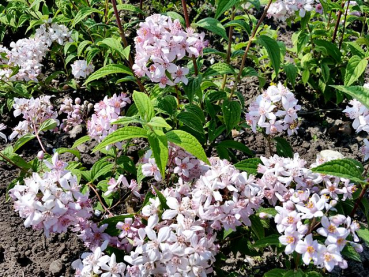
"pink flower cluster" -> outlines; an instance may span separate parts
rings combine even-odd
[[[171,174],[173,173],[180,177],[184,180],[187,181],[199,178],[201,174],[205,172],[208,168],[204,163],[199,161],[199,160],[189,153],[180,148],[173,144],[169,144],[169,156],[166,173]],[[154,158],[152,156],[152,150],[148,150],[145,154],[141,160],[142,166],[142,172],[144,176],[149,177],[153,177],[158,182],[162,180],[162,177]]]
[[[353,100],[350,100],[349,105],[351,106],[346,106],[346,109],[342,111],[345,113],[347,117],[354,120],[352,124],[353,128],[358,132],[363,131],[369,133],[369,111],[367,107],[354,98]],[[364,161],[368,160],[369,158],[369,141],[366,139],[364,139],[364,145],[360,148],[361,151],[364,155]],[[369,89],[369,83],[363,85],[364,88]]]
[[[61,104],[60,111],[61,113],[65,113],[67,114],[67,118],[62,120],[60,127],[63,131],[67,132],[74,128],[74,127],[82,124],[83,122],[83,116],[87,109],[86,104],[81,104],[81,99],[77,98],[74,100],[75,104],[73,104],[73,100],[70,98],[65,98],[62,105]]]
[[[297,132],[298,126],[298,119],[297,112],[301,109],[301,105],[297,105],[298,101],[290,90],[279,83],[278,86],[271,85],[263,94],[258,96],[255,101],[250,104],[249,110],[245,119],[255,133],[257,127],[264,128],[266,134],[270,134],[273,135],[287,130],[289,136]]]
[[[145,75],[153,81],[158,83],[161,88],[168,86],[173,86],[181,81],[186,85],[188,81],[186,77],[190,69],[174,64],[185,57],[197,57],[202,54],[203,49],[206,47],[207,43],[204,39],[204,33],[199,34],[194,32],[192,28],[183,29],[178,19],[173,21],[170,17],[158,14],[155,14],[146,18],[145,22],[140,23],[140,28],[137,33],[138,35],[135,39],[135,47],[136,51],[135,62],[133,66],[135,73],[139,78]]]
[[[103,140],[107,135],[117,130],[117,125],[112,125],[111,123],[117,120],[121,113],[121,109],[125,107],[126,105],[132,103],[125,93],[118,95],[114,94],[111,98],[106,97],[94,106],[95,112],[87,123],[88,135],[99,142]]]
[[[58,159],[58,154],[53,154],[52,163],[45,160],[44,163],[50,170],[42,175],[35,173],[29,178],[24,179],[25,185],[18,184],[8,192],[14,201],[14,207],[21,217],[25,219],[24,225],[28,227],[32,226],[35,229],[43,229],[46,236],[51,232],[61,233],[66,232],[68,227],[78,224],[80,218],[86,219],[90,217],[92,210],[89,198],[89,193],[80,193],[81,187],[78,183],[77,177],[72,174],[66,168],[68,164]]]
[[[275,207],[278,213],[275,217],[277,229],[282,235],[279,239],[281,243],[286,246],[285,253],[290,255],[295,251],[302,254],[303,261],[307,266],[311,261],[319,267],[324,267],[330,272],[334,266],[347,267],[347,263],[342,257],[340,253],[347,244],[347,238],[351,233],[355,238],[355,242],[348,242],[358,251],[362,251],[362,247],[356,243],[358,239],[355,232],[360,226],[355,222],[351,223],[351,218],[338,214],[328,217],[327,214],[336,211],[334,207],[338,201],[348,198],[352,199],[352,193],[356,191],[356,186],[346,179],[313,173],[305,166],[306,162],[301,160],[296,153],[293,159],[274,156],[269,159],[262,157],[263,165],[259,165],[258,172],[264,174],[258,183],[263,188],[265,197],[274,207],[279,200],[283,205]],[[317,159],[315,166],[336,158],[324,151]],[[327,238],[323,245],[312,238],[316,233]]]
[[[19,122],[19,124],[14,128],[12,133],[9,137],[10,141],[16,137],[21,137],[27,134],[34,134],[39,128],[43,122],[49,119],[54,119],[58,124],[57,116],[58,116],[57,112],[53,110],[53,106],[50,101],[51,96],[40,96],[42,97],[29,99],[23,98],[14,98],[14,102],[13,106],[14,110],[13,114],[16,117],[22,114],[24,120]]]
[[[68,41],[71,41],[71,32],[63,25],[58,25],[54,23],[50,25],[48,24],[41,25],[33,38],[27,38],[19,40],[10,44],[11,50],[5,48],[0,46],[0,54],[5,53],[6,58],[0,58],[0,64],[5,64],[10,68],[0,69],[0,78],[6,81],[29,81],[31,80],[37,82],[37,78],[41,72],[42,65],[41,63],[53,42],[56,42],[61,45]],[[18,66],[20,71],[13,76],[13,68]]]
[[[89,75],[94,71],[94,65],[90,63],[88,66],[86,60],[77,60],[71,65],[72,69],[72,73],[76,79],[82,78],[86,78]]]
[[[279,0],[271,4],[268,11],[267,15],[269,18],[272,17],[277,20],[284,21],[288,18],[293,17],[297,11],[300,17],[304,17],[307,12],[311,11],[315,8],[316,12],[321,13],[323,12],[322,6],[318,0]]]

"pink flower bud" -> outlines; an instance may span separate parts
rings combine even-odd
[[[264,212],[260,212],[259,215],[260,218],[263,219],[271,218],[273,216]]]
[[[81,99],[77,97],[75,100],[75,104],[79,105],[81,103]]]
[[[43,160],[44,158],[44,152],[43,151],[39,151],[37,155],[37,157],[39,160]]]

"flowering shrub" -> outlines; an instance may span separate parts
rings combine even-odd
[[[320,276],[337,268],[347,269],[351,259],[359,262],[364,242],[369,244],[369,233],[364,222],[369,219],[366,195],[368,187],[368,166],[329,149],[319,153],[311,166],[288,143],[296,138],[308,100],[320,109],[311,113],[323,112],[326,105],[349,103],[342,112],[353,121],[355,132],[368,131],[369,87],[364,83],[368,57],[365,32],[368,27],[365,4],[353,2],[338,4],[306,0],[269,2],[258,14],[260,3],[256,1],[241,5],[239,1],[219,0],[201,4],[197,12],[182,0],[183,16],[176,1],[172,3],[177,12],[164,8],[154,0],[149,14],[142,1],[140,7],[119,1],[57,1],[48,7],[46,1],[10,1],[5,10],[13,20],[1,16],[0,36],[11,34],[20,39],[0,48],[0,108],[11,110],[16,119],[22,118],[10,132],[10,122],[0,123],[0,136],[7,145],[0,153],[0,161],[20,169],[20,175],[10,183],[7,191],[26,227],[41,230],[48,236],[52,233],[74,232],[88,250],[71,264],[77,276],[229,276],[224,267],[227,255],[266,257],[268,252],[277,253],[282,268],[269,268],[264,277]],[[268,155],[245,145],[245,128],[260,133],[267,139]],[[279,29],[263,23],[266,17],[284,21],[298,29],[289,41],[279,40]],[[23,157],[18,151],[36,137],[40,147],[32,157]],[[260,93],[253,95],[240,84],[247,77],[257,77]],[[49,143],[47,131],[56,133],[58,138],[68,134],[71,145]],[[361,151],[365,162],[369,157],[369,141],[365,138]],[[27,24],[27,37],[18,28]],[[98,152],[94,161],[88,157]]]

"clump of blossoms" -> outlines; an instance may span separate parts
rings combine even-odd
[[[78,126],[82,124],[85,116],[88,109],[88,102],[81,104],[81,99],[77,97],[74,101],[74,105],[72,99],[68,97],[63,100],[63,103],[60,108],[60,113],[65,113],[67,116],[67,118],[62,120],[60,127],[63,131],[68,132],[74,128],[76,126]]]
[[[110,99],[106,95],[103,100],[96,104],[95,104],[94,108],[95,112],[87,123],[88,135],[93,139],[100,142],[109,134],[117,130],[117,125],[110,124],[120,118],[121,113],[121,109],[125,107],[126,105],[131,103],[131,101],[124,92],[119,95],[114,94]]]
[[[272,17],[277,20],[284,21],[288,18],[293,17],[297,11],[300,17],[304,17],[307,12],[311,11],[315,8],[317,12],[322,13],[322,6],[318,0],[279,0],[271,4],[268,10],[267,16],[270,18]]]
[[[38,98],[33,98],[29,99],[23,98],[14,98],[14,105],[13,103],[14,112],[13,113],[15,117],[22,115],[24,120],[22,121],[14,128],[12,133],[9,137],[10,141],[16,137],[21,137],[27,134],[35,134],[43,122],[49,119],[53,119],[58,123],[57,116],[58,116],[57,112],[53,110],[53,106],[51,102],[50,103],[51,96],[41,96]]]
[[[262,157],[263,164],[259,166],[258,172],[264,175],[258,182],[264,189],[264,195],[275,208],[278,213],[275,217],[278,232],[282,235],[278,238],[285,247],[285,253],[289,255],[296,252],[302,255],[303,262],[308,265],[312,262],[319,267],[324,267],[331,272],[335,265],[347,269],[347,261],[342,258],[341,252],[348,243],[359,252],[363,251],[361,245],[357,244],[358,238],[354,232],[361,226],[356,222],[352,222],[351,218],[337,213],[334,207],[339,200],[352,199],[352,194],[357,188],[347,179],[312,173],[310,169],[305,167],[306,162],[295,155],[293,159],[280,157],[276,155],[268,159]],[[327,151],[318,156],[315,166],[340,157],[331,151]],[[318,234],[326,238],[323,244],[313,238]],[[354,237],[354,241],[349,241],[350,234]],[[276,206],[278,200],[281,205]]]
[[[139,77],[147,76],[151,80],[158,83],[161,88],[168,86],[173,86],[180,82],[187,84],[188,80],[185,76],[189,73],[189,69],[176,64],[181,59],[192,56],[196,57],[200,56],[207,43],[204,39],[204,33],[195,33],[192,28],[183,29],[178,19],[172,20],[170,17],[158,14],[154,14],[146,19],[144,23],[140,23],[140,28],[137,32],[138,36],[135,39],[135,48],[136,50],[135,63],[133,67],[135,74]]]
[[[356,131],[357,132],[365,131],[365,132],[369,133],[369,111],[367,107],[357,100],[355,99],[349,101],[349,106],[346,106],[346,109],[342,111],[345,113],[347,117],[354,120],[352,124],[352,126]],[[364,145],[360,149],[364,156],[364,161],[368,160],[369,158],[369,143],[368,139],[364,139]],[[367,89],[369,89],[369,83],[365,83],[363,87]]]
[[[72,69],[72,72],[73,76],[77,79],[81,78],[85,78],[89,75],[94,71],[94,65],[92,65],[92,63],[89,64],[88,65],[86,60],[77,60],[71,65]]]
[[[78,224],[81,217],[85,220],[91,216],[92,209],[89,198],[89,193],[80,193],[81,187],[78,183],[77,177],[70,172],[66,168],[68,164],[58,159],[58,154],[53,154],[52,163],[45,160],[44,164],[48,167],[50,171],[43,174],[34,173],[31,177],[24,179],[24,185],[17,184],[14,188],[9,191],[10,196],[14,201],[14,207],[21,217],[25,219],[24,225],[28,227],[32,226],[35,229],[43,229],[46,236],[51,232],[58,233],[66,232],[68,227]]]
[[[37,82],[37,78],[41,73],[42,65],[41,63],[53,42],[57,42],[58,44],[62,45],[71,40],[71,31],[68,30],[66,26],[53,23],[54,24],[43,24],[37,29],[34,38],[29,38],[21,39],[16,42],[12,42],[9,50],[4,47],[0,46],[0,55],[5,54],[5,57],[0,58],[0,65],[6,65],[11,68],[0,69],[0,78],[7,81],[29,81],[31,80]],[[13,75],[12,67],[19,67],[19,72]]]
[[[279,83],[278,86],[273,85],[268,88],[263,94],[258,96],[255,101],[250,104],[249,110],[246,116],[246,120],[254,132],[256,132],[256,128],[259,127],[264,129],[266,134],[273,135],[287,130],[288,136],[297,133],[298,125],[298,118],[297,113],[302,107],[298,105],[298,101],[290,90]]]

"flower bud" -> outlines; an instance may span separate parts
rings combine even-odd
[[[264,212],[260,212],[259,215],[260,218],[263,219],[271,218],[273,216]]]
[[[37,157],[39,160],[43,160],[44,158],[44,152],[43,151],[39,151],[37,155]]]
[[[93,111],[94,105],[91,103],[89,103],[88,106],[88,111],[89,113],[92,109]]]
[[[81,100],[78,96],[75,100],[75,104],[79,105],[81,102]]]

